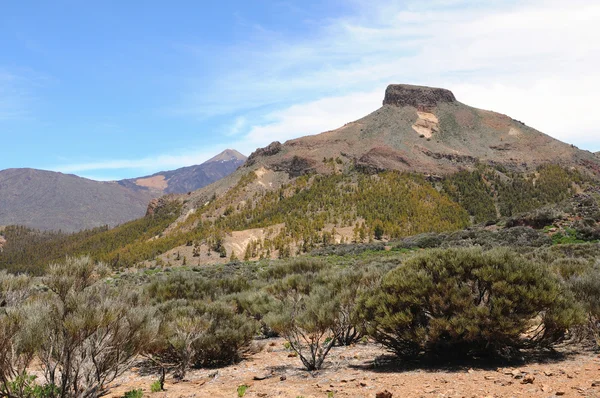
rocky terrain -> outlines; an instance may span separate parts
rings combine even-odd
[[[12,225],[16,224],[43,230],[60,230],[70,232],[107,225],[111,227],[144,216],[150,200],[172,192],[181,193],[191,191],[207,185],[233,172],[246,158],[237,151],[227,150],[202,164],[160,173],[150,176],[114,182],[101,182],[83,178],[73,175],[34,169],[9,169],[0,171],[0,225]]]
[[[544,397],[600,397],[600,356],[590,351],[579,353],[565,349],[554,357],[512,364],[500,363],[467,363],[452,365],[428,365],[409,366],[396,363],[380,348],[373,344],[359,344],[349,347],[335,347],[323,370],[311,373],[301,369],[299,361],[284,348],[284,339],[275,339],[266,343],[256,342],[256,349],[261,351],[250,355],[241,363],[216,370],[212,369],[192,370],[185,381],[167,379],[165,392],[150,393],[150,384],[155,381],[156,376],[148,375],[141,366],[126,374],[115,382],[109,396],[116,398],[133,389],[143,389],[144,395],[160,397],[235,397],[238,386],[249,386],[244,397],[292,398],[349,397],[382,398],[423,397]]]

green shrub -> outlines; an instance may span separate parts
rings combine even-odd
[[[153,392],[154,393],[163,391],[163,386],[160,380],[157,380],[151,384],[151,392]]]
[[[547,268],[525,260],[508,250],[497,249],[489,252],[470,249],[431,250],[415,257],[402,266],[391,271],[384,277],[380,288],[364,294],[361,299],[360,312],[367,325],[368,332],[375,340],[402,357],[414,357],[424,353],[452,355],[461,354],[486,354],[509,353],[514,349],[553,344],[563,337],[567,328],[582,321],[581,312]]]
[[[276,300],[272,310],[265,318],[266,322],[276,331],[286,338],[290,346],[297,354],[307,370],[317,370],[321,368],[326,357],[341,333],[339,326],[340,303],[327,287],[318,285],[312,289],[308,288],[310,284],[298,283],[297,278],[288,277],[288,278],[273,291],[274,296]]]
[[[140,305],[140,298],[133,289],[122,290],[108,285],[100,279],[106,268],[96,265],[88,257],[78,258],[68,258],[64,263],[51,266],[44,283],[48,291],[37,299],[29,311],[28,323],[25,329],[33,331],[44,330],[38,336],[38,359],[49,383],[59,386],[63,396],[86,396],[105,393],[108,384],[130,367],[137,356],[145,351],[156,337],[157,325],[154,321],[154,311]]]
[[[244,397],[244,396],[246,392],[249,387],[250,386],[244,385],[239,385],[237,389],[237,393],[239,398]]]
[[[143,396],[143,390],[141,389],[135,389],[126,392],[123,397],[126,398],[142,398]]]
[[[221,302],[208,303],[197,301],[176,300],[165,303],[159,307],[163,317],[161,338],[152,351],[154,361],[162,364],[176,367],[176,377],[183,379],[189,367],[210,367],[227,365],[239,360],[241,352],[248,347],[257,329],[256,322],[244,315],[236,314],[230,306]]]
[[[25,372],[18,376],[12,381],[7,383],[0,388],[0,396],[26,398],[52,398],[57,396],[60,394],[60,390],[55,386],[51,384],[40,385],[36,384],[37,377],[33,375],[30,375]]]
[[[574,295],[583,305],[587,314],[588,320],[586,327],[586,334],[594,338],[596,344],[600,349],[600,266],[596,266],[583,274],[573,277],[569,282],[569,286]]]

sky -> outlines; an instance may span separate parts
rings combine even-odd
[[[406,83],[449,88],[462,103],[507,114],[553,137],[591,151],[600,151],[600,2],[591,0],[422,0],[418,1],[356,0],[287,0],[155,1],[3,0],[0,15],[0,169],[26,167],[58,171],[100,180],[129,178],[201,163],[228,147],[247,154],[270,143],[327,131],[364,116],[380,107],[387,84]]]

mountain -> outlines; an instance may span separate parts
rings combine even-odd
[[[172,171],[167,171],[144,177],[114,182],[101,182],[61,173],[31,169],[9,169],[0,171],[0,225],[11,225],[16,224],[43,230],[59,230],[70,232],[107,225],[111,227],[144,216],[151,200],[165,194],[187,192],[207,185],[233,172],[245,160],[245,156],[234,150],[227,150],[200,165],[187,167]]]
[[[246,161],[246,156],[235,150],[227,149],[214,157],[201,164],[182,168],[176,170],[159,172],[152,175],[131,179],[121,180],[118,183],[126,187],[134,189],[147,189],[165,194],[176,193],[185,193],[199,189],[212,183],[232,173]]]
[[[250,156],[247,165],[262,164],[269,170],[285,171],[294,176],[311,172],[328,173],[332,167],[322,160],[334,157],[338,161],[366,169],[411,171],[428,174],[448,174],[467,168],[473,168],[477,163],[500,164],[512,170],[526,170],[550,162],[586,169],[600,176],[600,164],[593,154],[557,140],[505,115],[468,106],[457,101],[452,92],[443,89],[405,85],[390,85],[386,91],[382,107],[370,115],[335,130],[312,136],[299,138],[282,144],[275,142],[266,148],[257,151]]]
[[[505,115],[468,106],[457,101],[452,92],[443,89],[393,84],[387,88],[382,107],[368,116],[334,130],[281,143],[277,141],[256,151],[233,173],[207,186],[186,194],[172,194],[153,201],[146,216],[111,230],[65,236],[39,236],[32,232],[7,229],[4,233],[6,241],[0,264],[13,269],[38,269],[49,259],[85,253],[116,267],[143,265],[199,265],[230,261],[294,256],[334,244],[365,243],[375,240],[391,241],[424,233],[423,247],[428,247],[431,233],[449,233],[471,227],[495,230],[523,225],[555,232],[557,241],[592,241],[600,236],[600,214],[596,210],[600,196],[600,157],[559,141]],[[166,190],[174,177],[158,172],[159,180],[167,182],[155,190]],[[592,210],[584,214],[576,213],[584,207]]]
[[[8,225],[17,224],[44,230],[53,230],[74,231],[106,225],[113,226],[144,215],[148,203],[154,196],[147,190],[133,191],[114,182],[99,182],[72,175],[33,169],[9,169],[0,171],[0,225]]]

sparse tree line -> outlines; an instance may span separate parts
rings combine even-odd
[[[224,236],[230,232],[254,228],[266,228],[283,223],[285,227],[261,242],[257,242],[248,252],[234,254],[243,259],[269,258],[275,255],[283,259],[334,243],[330,228],[353,227],[355,231],[350,241],[354,243],[368,242],[374,239],[396,239],[421,233],[459,230],[473,223],[493,221],[501,217],[510,217],[549,204],[560,202],[575,192],[574,183],[582,186],[590,182],[577,172],[554,165],[542,166],[530,174],[511,172],[502,168],[480,165],[473,171],[463,171],[447,177],[441,183],[431,182],[418,175],[393,172],[387,172],[371,175],[356,172],[339,174],[302,176],[274,191],[255,187],[256,173],[250,172],[223,196],[214,196],[206,206],[201,207],[181,224],[181,231],[162,236],[162,232],[179,216],[180,204],[173,203],[160,209],[152,216],[133,221],[113,229],[102,228],[73,234],[43,233],[20,227],[7,227],[5,231],[7,242],[0,256],[0,267],[13,271],[41,275],[49,261],[58,261],[67,256],[87,255],[116,269],[130,267],[154,258],[178,246],[189,244],[195,247],[194,256],[201,256],[200,247],[204,244],[213,253],[225,258],[233,258],[222,246]]]
[[[191,368],[221,366],[244,359],[254,339],[281,336],[306,370],[320,370],[334,346],[356,344],[369,338],[402,358],[513,355],[522,349],[549,348],[568,337],[579,336],[599,340],[600,323],[600,246],[592,244],[535,249],[518,254],[519,249],[440,249],[332,259],[311,257],[253,263],[237,263],[186,270],[110,274],[107,267],[83,256],[50,266],[46,276],[39,278],[0,273],[0,397],[97,397],[105,393],[110,383],[140,359],[156,370],[157,382],[162,387],[168,374],[183,379]]]

